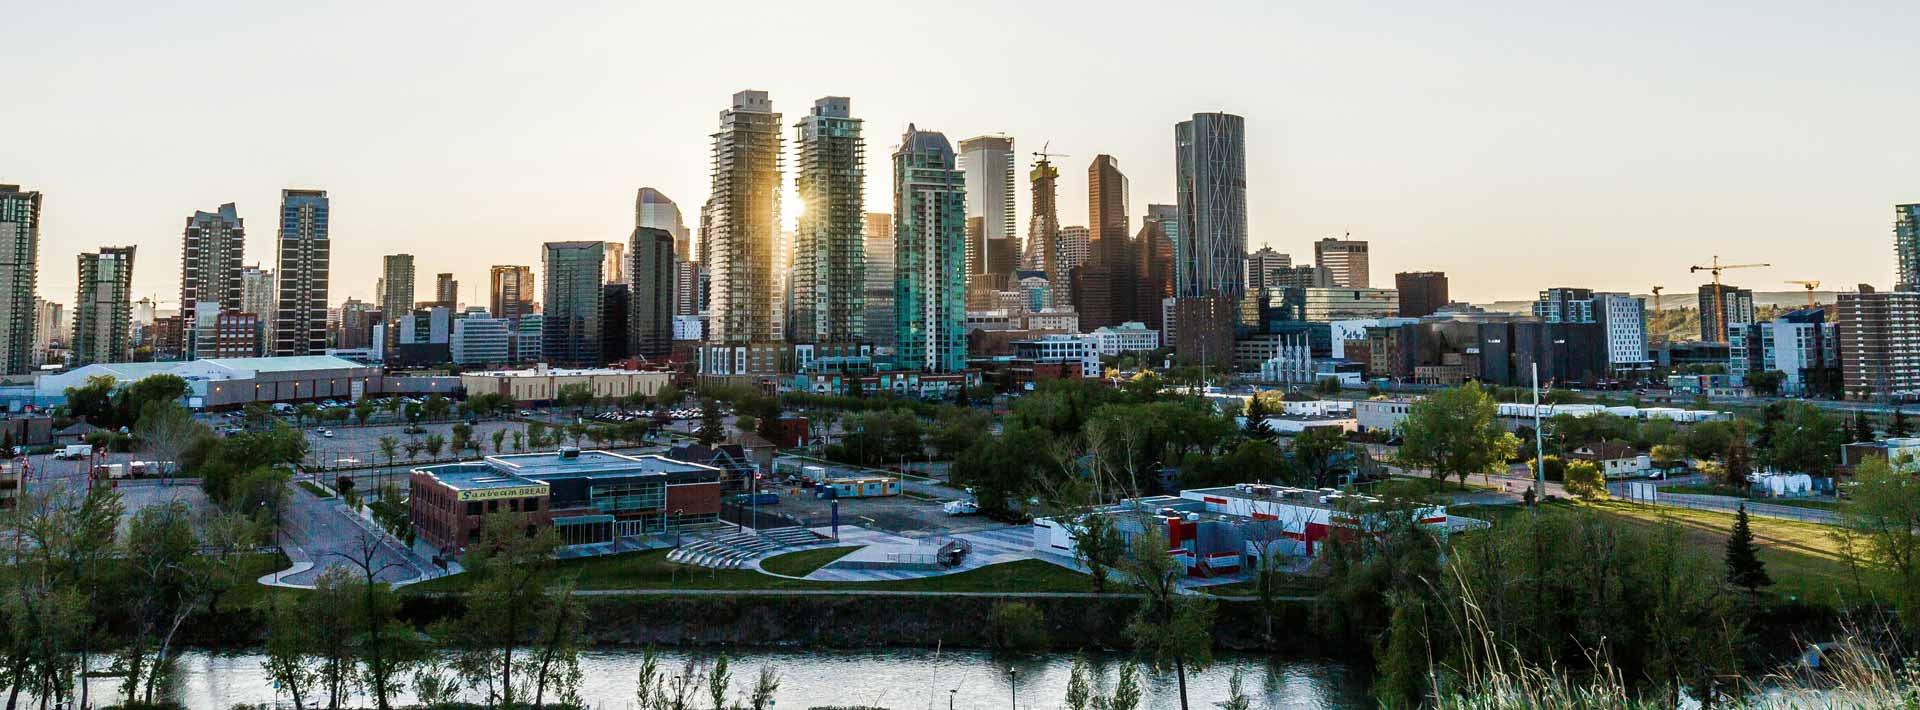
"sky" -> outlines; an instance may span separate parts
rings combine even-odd
[[[7,96],[0,120],[0,181],[44,193],[40,294],[63,304],[74,300],[76,254],[106,245],[137,244],[135,295],[177,302],[182,229],[189,214],[234,201],[248,226],[247,261],[271,267],[280,189],[323,188],[332,196],[332,301],[372,298],[382,253],[414,253],[423,294],[438,271],[456,274],[466,303],[483,303],[489,264],[537,264],[542,241],[626,238],[636,189],[651,185],[678,202],[691,225],[708,191],[710,136],[735,90],[766,90],[790,127],[819,96],[846,95],[865,124],[868,211],[891,212],[890,151],[909,122],[960,138],[1005,132],[1024,155],[1048,143],[1059,154],[1061,223],[1086,224],[1086,166],[1096,154],[1113,154],[1130,180],[1134,225],[1149,203],[1173,203],[1173,125],[1196,112],[1225,111],[1246,117],[1250,250],[1266,244],[1309,262],[1313,240],[1345,233],[1371,242],[1373,285],[1390,287],[1395,271],[1445,270],[1456,300],[1527,299],[1549,286],[1681,293],[1704,281],[1686,268],[1713,258],[1775,266],[1727,274],[1728,282],[1760,290],[1790,290],[1789,279],[1821,280],[1827,290],[1893,279],[1892,205],[1920,201],[1920,91],[1915,91],[1920,3],[1490,2],[1167,2],[767,3],[736,2],[393,3],[10,3],[6,15]],[[1028,216],[1023,170],[1018,220],[1023,237]]]

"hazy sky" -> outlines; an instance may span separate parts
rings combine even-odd
[[[177,300],[181,231],[190,212],[236,201],[250,231],[247,260],[272,266],[279,189],[326,188],[333,201],[333,300],[371,299],[382,253],[413,252],[425,295],[436,272],[454,271],[468,303],[483,303],[488,264],[537,264],[541,241],[626,238],[637,187],[660,188],[694,221],[708,190],[708,138],[734,90],[766,89],[791,126],[820,95],[846,95],[866,125],[869,211],[891,211],[888,153],[909,120],[953,139],[1004,131],[1025,154],[1049,140],[1060,154],[1062,223],[1086,223],[1086,166],[1097,153],[1113,154],[1130,179],[1135,223],[1148,202],[1173,202],[1173,125],[1196,111],[1226,110],[1247,117],[1250,239],[1310,260],[1312,240],[1345,232],[1372,242],[1374,286],[1389,286],[1396,270],[1446,270],[1456,299],[1528,298],[1547,285],[1682,292],[1701,282],[1684,268],[1712,257],[1777,264],[1728,281],[1773,291],[1787,278],[1884,285],[1892,279],[1891,205],[1920,200],[1919,3],[1583,3],[1560,10],[1538,2],[1172,2],[760,3],[736,2],[382,3],[12,3],[6,10],[7,92],[0,114],[0,180],[45,193],[40,292],[63,304],[73,301],[76,252],[137,243],[136,294]],[[1019,224],[1028,219],[1023,170]]]

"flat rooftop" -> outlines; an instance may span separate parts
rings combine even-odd
[[[499,489],[532,486],[546,486],[544,483],[516,476],[504,474],[487,465],[474,463],[456,463],[425,467],[416,470],[432,476],[443,484],[456,491]]]
[[[658,455],[626,455],[600,450],[586,450],[569,457],[560,451],[489,456],[485,458],[485,463],[498,471],[520,476],[545,480],[565,478],[593,477],[603,475],[627,475],[651,473],[663,474],[720,473],[718,468],[666,458]]]
[[[1343,493],[1333,488],[1311,489],[1261,484],[1237,484],[1237,485],[1198,489],[1189,489],[1182,492],[1184,499],[1193,500],[1196,495],[1202,500],[1209,498],[1237,499],[1259,501],[1268,501],[1296,506],[1331,510],[1352,502],[1369,503],[1380,503],[1381,499],[1363,494]]]

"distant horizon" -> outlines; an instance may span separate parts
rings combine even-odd
[[[1247,118],[1249,252],[1268,245],[1308,263],[1314,239],[1347,233],[1372,244],[1373,287],[1390,287],[1395,271],[1446,271],[1455,301],[1513,301],[1554,285],[1646,293],[1653,284],[1690,292],[1700,277],[1686,268],[1713,258],[1777,264],[1733,281],[1751,289],[1790,292],[1789,279],[1887,287],[1893,279],[1892,206],[1920,201],[1920,156],[1907,118],[1920,113],[1905,67],[1920,66],[1920,48],[1880,29],[1920,15],[1907,3],[1812,9],[1787,5],[1737,13],[1648,2],[1598,8],[1277,6],[1235,1],[1182,9],[1149,4],[980,4],[941,15],[944,54],[926,53],[927,31],[896,32],[899,12],[888,3],[850,3],[828,13],[780,3],[711,7],[568,7],[528,18],[520,6],[479,4],[454,17],[429,7],[115,4],[105,23],[98,8],[42,4],[16,10],[11,85],[34,109],[8,115],[9,157],[0,181],[44,193],[38,295],[71,306],[77,254],[108,246],[137,245],[134,296],[177,301],[181,229],[190,214],[233,201],[250,227],[246,263],[277,269],[272,240],[281,188],[327,189],[333,203],[331,304],[372,299],[382,254],[413,253],[425,288],[437,272],[455,273],[466,303],[484,303],[487,268],[495,264],[538,266],[543,241],[626,239],[636,189],[652,186],[676,202],[691,227],[707,194],[709,136],[733,91],[765,89],[789,128],[819,96],[847,96],[866,129],[866,211],[891,212],[888,150],[909,122],[959,140],[983,134],[1011,135],[1021,163],[1016,220],[1023,241],[1030,213],[1024,167],[1043,144],[1059,154],[1061,224],[1086,224],[1086,165],[1098,154],[1114,155],[1129,181],[1133,225],[1151,203],[1173,203],[1173,125],[1197,112],[1226,111]],[[847,37],[859,52],[805,52],[802,38]],[[1171,13],[1188,32],[1154,32]]]

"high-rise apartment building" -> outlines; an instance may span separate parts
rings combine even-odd
[[[377,300],[386,319],[390,322],[413,311],[416,305],[415,297],[416,275],[414,256],[410,254],[394,254],[383,256],[383,274]]]
[[[1404,272],[1395,274],[1395,285],[1400,294],[1401,317],[1421,317],[1433,314],[1449,302],[1448,282],[1444,272],[1430,272]]]
[[[281,217],[277,248],[277,300],[274,354],[280,356],[296,356],[323,353],[326,345],[330,250],[329,225],[329,200],[324,190],[287,189],[282,191]]]
[[[544,281],[542,358],[559,367],[588,367],[603,364],[604,292],[605,243],[600,241],[545,242],[543,250]]]
[[[673,338],[673,289],[676,260],[674,236],[666,230],[648,227],[636,227],[630,238],[630,277],[625,329],[628,354],[654,361],[662,360],[671,354]]]
[[[36,297],[33,330],[33,349],[31,357],[33,366],[63,363],[70,338],[66,326],[66,310],[62,304],[48,301]]]
[[[97,363],[125,362],[131,357],[132,275],[136,247],[102,247],[98,253],[81,253],[78,258],[78,286],[74,319],[73,366]]]
[[[712,251],[701,253],[711,271],[707,341],[720,344],[774,341],[778,331],[774,318],[784,293],[776,289],[775,271],[782,261],[777,251],[780,222],[779,206],[782,181],[781,119],[764,90],[734,93],[732,107],[720,114],[720,130],[713,134],[711,199],[706,236]]]
[[[254,315],[257,319],[262,352],[271,352],[274,343],[273,332],[276,311],[277,289],[274,271],[270,269],[263,269],[257,265],[244,266],[241,273],[242,289],[240,312]]]
[[[1531,304],[1531,312],[1533,316],[1549,323],[1595,323],[1594,300],[1594,293],[1591,289],[1556,287],[1539,292],[1537,300]]]
[[[1063,268],[1070,269],[1084,264],[1091,256],[1091,230],[1083,226],[1071,225],[1058,228],[1058,235],[1060,260]]]
[[[26,374],[32,370],[32,356],[35,339],[35,301],[37,293],[37,257],[42,197],[38,191],[22,191],[18,185],[0,185],[0,375]]]
[[[1262,291],[1273,285],[1273,272],[1293,267],[1290,254],[1280,253],[1269,246],[1265,246],[1247,256],[1245,282],[1250,291]]]
[[[1920,204],[1904,204],[1895,206],[1896,214],[1894,229],[1898,269],[1896,281],[1896,290],[1920,290]]]
[[[495,265],[490,268],[490,285],[489,314],[497,318],[518,319],[533,312],[534,280],[530,267],[518,265]]]
[[[1370,288],[1368,241],[1360,240],[1325,238],[1315,243],[1315,259],[1318,266],[1326,268],[1331,274],[1337,287],[1348,288]]]
[[[1727,343],[1726,335],[1728,327],[1734,324],[1749,324],[1755,321],[1755,311],[1752,291],[1727,284],[1716,285],[1704,284],[1698,287],[1697,302],[1701,321],[1701,338],[1702,342]]]
[[[790,278],[792,299],[787,321],[786,338],[798,343],[851,343],[864,340],[864,245],[862,234],[864,218],[864,143],[861,119],[851,117],[849,101],[844,96],[817,99],[809,115],[795,125],[797,142],[796,187],[806,210],[799,215]]]
[[[894,309],[895,239],[892,215],[885,213],[866,213],[864,217],[863,250],[865,292],[864,297],[865,339],[879,348],[886,348],[889,352],[893,346],[896,326]]]
[[[968,274],[993,274],[1002,277],[994,280],[997,288],[1006,288],[1003,284],[1016,268],[1020,253],[1017,231],[1014,139],[1003,135],[989,135],[960,140],[958,163],[965,176],[967,218],[970,229],[967,250]]]
[[[953,149],[942,133],[920,130],[910,124],[893,156],[896,229],[895,256],[896,335],[894,364],[898,367],[933,372],[955,372],[965,368],[966,354],[964,292],[965,177],[956,167]]]
[[[1920,397],[1920,292],[1898,290],[1889,292],[1878,291],[1863,283],[1857,293],[1840,293],[1837,299],[1837,331],[1842,390],[1845,399],[1861,401],[1905,400]]]
[[[189,324],[198,316],[197,304],[204,302],[216,304],[220,310],[239,310],[242,304],[242,276],[245,236],[243,220],[238,217],[235,203],[225,203],[214,212],[197,211],[187,219],[183,237],[180,304],[181,314]]]
[[[459,289],[458,282],[452,273],[443,272],[436,274],[435,287],[435,303],[450,309],[458,309]]]
[[[1175,247],[1177,296],[1184,298],[1222,296],[1237,300],[1245,291],[1244,266],[1247,251],[1245,137],[1244,118],[1224,113],[1199,113],[1175,126],[1176,184],[1180,224]]]

